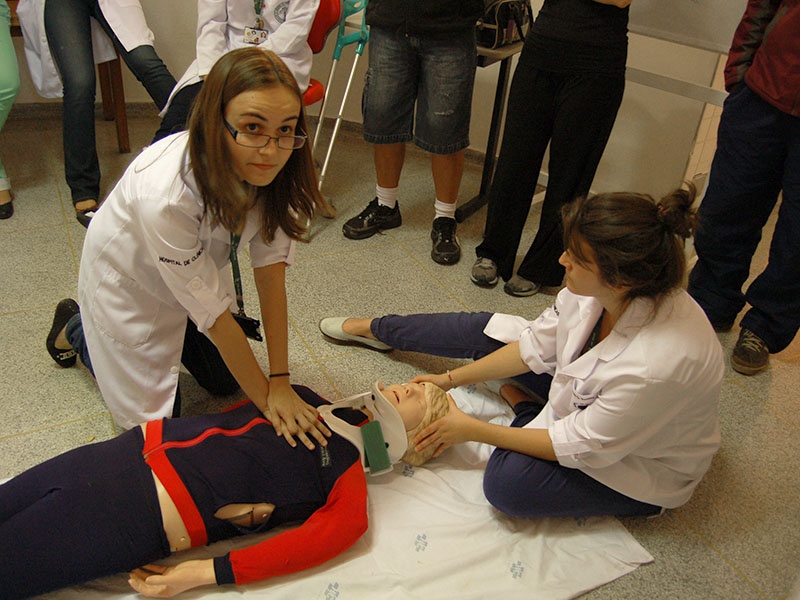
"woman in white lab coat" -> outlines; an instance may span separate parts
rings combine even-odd
[[[417,376],[413,381],[431,381],[445,388],[524,374],[547,381],[545,408],[515,387],[506,385],[504,395],[518,415],[508,428],[478,422],[452,406],[448,417],[416,435],[417,451],[434,446],[438,454],[452,444],[473,440],[496,446],[483,479],[488,501],[507,514],[524,517],[612,515],[646,515],[685,504],[708,468],[720,442],[717,411],[723,368],[720,344],[700,307],[680,288],[685,268],[683,240],[693,232],[693,191],[677,191],[655,204],[649,197],[630,194],[605,194],[575,201],[563,209],[565,251],[560,260],[566,271],[566,284],[553,305],[534,321],[500,314],[472,313],[381,317],[377,319],[324,319],[320,330],[335,341],[360,344],[384,351],[393,348],[478,360],[442,374]]]
[[[191,105],[202,86],[203,80],[213,65],[224,53],[237,48],[252,46],[271,51],[281,58],[293,74],[301,91],[305,91],[309,83],[312,60],[312,51],[306,41],[319,5],[319,0],[198,0],[197,6],[198,14],[196,58],[180,79],[168,101],[159,130],[155,134],[154,141],[184,129]]]
[[[96,150],[94,117],[96,88],[95,61],[99,52],[100,60],[109,60],[117,56],[100,45],[97,40],[109,41],[97,30],[97,24],[107,34],[120,56],[147,91],[159,109],[163,109],[176,81],[153,48],[154,37],[147,24],[139,0],[21,0],[18,10],[25,37],[26,52],[32,76],[40,92],[48,98],[64,95],[62,115],[65,174],[78,221],[85,226],[90,222],[99,201],[101,172]]]
[[[274,54],[254,49],[241,49],[224,55],[211,70],[191,117],[188,131],[148,147],[134,161],[101,207],[86,234],[79,276],[80,314],[72,300],[60,303],[47,344],[53,358],[64,367],[74,364],[76,351],[95,374],[102,394],[117,423],[123,427],[173,415],[181,361],[191,372],[207,370],[199,382],[232,378],[271,420],[277,432],[294,445],[294,435],[311,448],[311,437],[324,444],[324,429],[313,410],[290,388],[285,270],[293,260],[295,242],[319,200],[299,90],[289,70]],[[265,376],[231,310],[236,310],[230,279],[238,247],[247,244],[259,298],[269,357],[270,377]],[[205,333],[216,348],[202,348]]]

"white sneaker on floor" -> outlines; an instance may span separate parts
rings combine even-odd
[[[349,317],[329,317],[322,319],[319,323],[319,328],[323,335],[331,341],[335,343],[347,345],[357,345],[383,352],[393,351],[392,347],[380,341],[362,336],[352,335],[343,331],[343,324]]]

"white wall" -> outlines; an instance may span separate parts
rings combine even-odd
[[[629,82],[617,121],[594,183],[594,190],[634,190],[659,195],[681,184],[703,110],[703,103]],[[177,80],[193,59],[196,22],[196,2],[192,0],[141,0],[150,26],[156,37],[156,49]],[[629,66],[708,86],[713,78],[718,58],[717,54],[630,34]],[[485,151],[499,64],[477,70],[474,92],[470,148],[480,152]],[[354,57],[354,45],[344,49],[325,114],[336,115],[341,101],[341,96]],[[361,122],[360,99],[369,45],[359,62],[343,115],[347,121]],[[329,36],[325,50],[315,57],[311,76],[327,82],[336,35]],[[30,83],[20,38],[15,38],[23,86],[18,102],[42,102]],[[126,97],[127,102],[150,102],[149,96],[128,71],[124,70]],[[541,6],[543,0],[533,0],[534,11]],[[318,108],[313,106],[309,113],[315,114]],[[545,162],[543,178],[545,182],[547,166]]]

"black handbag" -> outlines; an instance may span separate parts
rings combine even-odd
[[[533,12],[529,0],[486,0],[484,14],[478,21],[476,25],[476,40],[478,45],[487,48],[494,49],[523,40],[528,31],[533,20]]]

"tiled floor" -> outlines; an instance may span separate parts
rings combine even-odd
[[[791,348],[773,357],[770,370],[750,379],[727,370],[722,393],[721,414],[723,445],[708,475],[689,504],[656,520],[626,519],[624,523],[656,560],[620,580],[588,594],[590,598],[708,599],[787,599],[800,573],[800,372],[800,339]],[[374,179],[370,154],[355,132],[342,131],[323,190],[339,208],[339,218],[315,222],[311,242],[299,248],[297,264],[289,270],[290,358],[293,381],[305,383],[332,399],[363,391],[373,379],[404,380],[419,372],[445,369],[454,362],[395,351],[386,355],[328,344],[316,330],[319,318],[332,315],[374,315],[390,312],[478,310],[513,312],[532,318],[553,300],[548,294],[519,300],[503,294],[501,287],[486,291],[468,282],[473,250],[480,239],[485,211],[479,212],[458,229],[466,257],[457,266],[443,267],[430,261],[429,229],[432,216],[432,189],[427,158],[411,151],[402,184],[403,227],[364,241],[345,240],[340,231],[342,222],[360,210],[373,195]],[[63,297],[76,295],[77,273],[84,231],[75,221],[63,177],[59,122],[52,118],[22,119],[13,115],[0,136],[0,146],[17,194],[15,216],[0,223],[0,331],[4,351],[0,360],[0,478],[7,477],[63,450],[114,436],[114,427],[91,377],[80,367],[62,370],[53,363],[43,347],[55,304]],[[117,155],[112,123],[99,123],[99,143],[106,191],[133,155]],[[217,409],[232,401],[208,398],[184,377],[185,414]],[[141,148],[158,124],[153,118],[132,118],[132,147]],[[479,186],[480,164],[469,164],[464,178],[461,201],[467,200]],[[253,282],[245,276],[247,301],[254,303]],[[527,247],[535,226],[536,206],[523,245]],[[737,334],[719,336],[729,352]],[[761,250],[755,266],[766,261]]]

